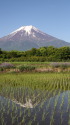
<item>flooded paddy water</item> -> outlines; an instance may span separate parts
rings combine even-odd
[[[70,125],[70,74],[68,73],[3,73],[5,74],[0,74],[0,125]]]
[[[18,87],[14,88],[12,87],[5,88],[4,87],[0,93],[0,125],[70,125],[70,91],[66,90],[68,91],[52,90],[53,91],[43,90],[36,89],[34,90],[30,88],[22,87]]]

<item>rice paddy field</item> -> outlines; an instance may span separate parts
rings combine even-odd
[[[0,125],[70,125],[70,73],[39,73],[35,72],[29,73],[30,72],[26,72],[24,73],[0,73]]]

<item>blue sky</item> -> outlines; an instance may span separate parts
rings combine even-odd
[[[7,35],[11,32],[22,26],[28,25],[32,25],[45,32],[51,35],[64,40],[68,42],[70,42],[70,0],[0,0],[0,37]]]

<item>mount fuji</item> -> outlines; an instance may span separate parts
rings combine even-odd
[[[31,25],[29,26],[23,26],[18,29],[14,31],[8,35],[1,38],[0,39],[0,48],[3,50],[17,50],[24,51],[28,50],[32,48],[37,48],[45,46],[50,46],[59,47],[66,46],[70,46],[70,43],[64,41],[54,37],[45,33],[41,31],[35,27]]]

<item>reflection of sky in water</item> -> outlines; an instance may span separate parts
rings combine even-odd
[[[3,89],[0,98],[0,125],[2,125],[2,123],[6,123],[3,125],[23,125],[24,122],[24,125],[68,125],[70,114],[70,91],[66,91],[61,93],[61,92],[52,91],[48,92],[48,91],[35,90],[19,88],[13,90],[12,88],[9,89],[5,91],[5,88],[3,93]],[[13,100],[15,101],[10,101]],[[12,93],[13,91],[13,95]],[[31,108],[30,106],[31,104]],[[8,99],[9,98],[11,99]]]

